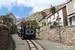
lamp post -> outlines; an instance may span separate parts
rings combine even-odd
[[[59,20],[59,10],[57,5],[57,11],[58,19],[58,23],[59,35],[59,43],[61,43],[61,38],[60,31],[60,27],[59,23],[60,25]]]

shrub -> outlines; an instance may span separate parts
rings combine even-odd
[[[32,22],[36,22],[36,19],[32,21]]]
[[[10,27],[5,27],[4,25],[4,30],[10,30]]]
[[[4,22],[0,21],[0,25],[1,24]]]
[[[65,25],[63,26],[67,26],[69,25]]]
[[[58,24],[55,20],[53,23],[53,25],[57,25]]]
[[[40,29],[41,26],[37,25],[34,25],[33,28]]]
[[[46,22],[42,22],[42,26],[45,26],[46,24]]]
[[[60,27],[63,27],[61,24]]]

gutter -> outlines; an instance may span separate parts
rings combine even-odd
[[[73,0],[71,0],[66,3],[67,4]]]

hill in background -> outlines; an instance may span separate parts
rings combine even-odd
[[[41,15],[41,11],[37,12],[33,14],[26,18],[25,17],[26,22],[27,20],[31,21],[36,19],[37,22],[38,20],[38,19]],[[42,10],[42,11],[46,12],[46,14],[49,14],[50,12],[50,8]],[[66,5],[64,2],[63,4],[59,5],[58,4],[59,9]],[[57,12],[57,6],[55,6],[56,10]]]

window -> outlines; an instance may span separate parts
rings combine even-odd
[[[59,24],[61,24],[61,19],[59,19]],[[58,23],[58,18],[57,21]]]
[[[9,14],[12,15],[12,13]]]
[[[55,13],[53,16],[53,19],[55,19]]]
[[[49,21],[51,21],[51,17],[50,16]]]
[[[28,24],[28,28],[30,28],[30,24]]]
[[[53,24],[51,23],[48,25],[51,26]]]

